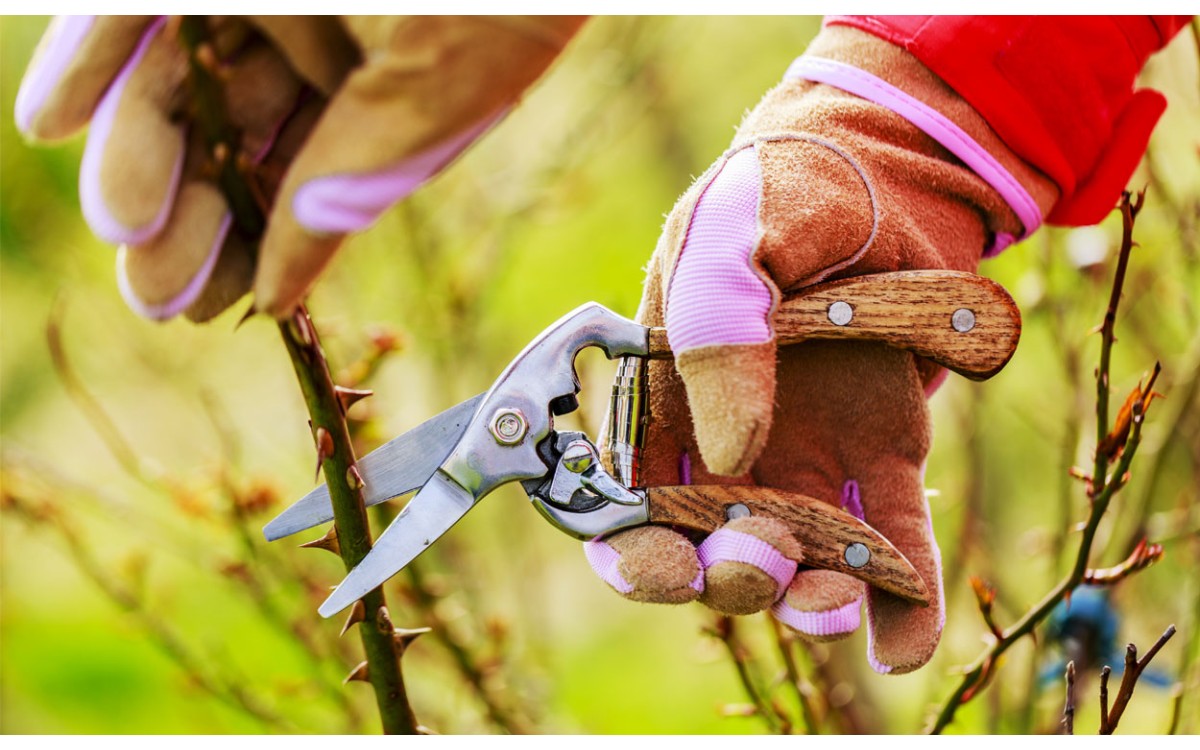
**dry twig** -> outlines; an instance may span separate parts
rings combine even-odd
[[[1132,696],[1139,678],[1152,659],[1175,633],[1177,628],[1171,624],[1140,661],[1137,656],[1137,648],[1133,643],[1127,644],[1124,674],[1116,697],[1113,701],[1111,710],[1108,709],[1108,679],[1111,669],[1106,666],[1101,675],[1101,695],[1100,734],[1111,734],[1115,731]]]
[[[1071,735],[1074,734],[1074,716],[1076,708],[1075,703],[1075,680],[1076,674],[1074,660],[1068,662],[1065,672],[1066,690],[1066,696],[1062,722],[1065,734]]]

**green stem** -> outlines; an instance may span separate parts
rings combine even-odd
[[[179,31],[182,43],[189,52],[188,60],[193,83],[192,90],[194,109],[193,115],[199,123],[207,145],[218,169],[217,182],[233,210],[234,220],[240,231],[248,237],[259,238],[266,228],[263,213],[244,174],[239,170],[237,157],[241,143],[240,135],[227,115],[224,96],[211,68],[216,62],[216,54],[209,41],[206,17],[201,16],[182,16]]]
[[[279,323],[280,331],[298,379],[311,420],[314,436],[322,429],[328,434],[333,449],[322,457],[321,465],[331,500],[341,555],[346,570],[350,571],[369,553],[372,543],[361,491],[361,482],[351,479],[356,476],[355,459],[344,412],[335,390],[329,368],[307,310],[301,307],[290,320]],[[384,732],[390,734],[416,734],[418,729],[407,695],[400,667],[400,651],[396,643],[382,588],[378,587],[361,598],[367,614],[359,629],[368,667],[368,679],[374,689]]]
[[[329,446],[318,440],[322,468],[331,499],[341,554],[347,572],[354,568],[371,550],[371,537],[346,418],[315,328],[305,308],[299,307],[290,319],[278,323],[282,338],[291,360],[309,413],[314,436],[327,435]],[[261,209],[245,175],[238,168],[240,136],[226,112],[224,95],[215,69],[219,62],[210,42],[206,18],[187,15],[180,20],[179,37],[188,54],[195,117],[218,168],[218,183],[242,232],[251,240],[260,240],[265,227]],[[368,682],[373,686],[385,734],[416,734],[418,729],[401,674],[400,651],[381,586],[362,598],[366,616],[359,628],[366,658]]]

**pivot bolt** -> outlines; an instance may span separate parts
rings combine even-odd
[[[590,446],[580,440],[568,445],[562,456],[561,463],[570,472],[580,474],[584,472],[593,465],[595,456]]]
[[[496,410],[489,425],[489,429],[497,443],[504,445],[517,445],[523,440],[528,429],[528,423],[522,412],[518,409],[512,408],[501,408]]]

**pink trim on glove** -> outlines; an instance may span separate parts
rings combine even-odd
[[[861,598],[835,610],[817,611],[803,611],[795,609],[786,603],[786,599],[779,599],[771,609],[771,613],[776,619],[796,631],[813,636],[831,636],[845,634],[857,630],[861,623]]]
[[[138,252],[138,248],[123,244],[118,248],[116,273],[118,288],[127,305],[138,315],[154,320],[166,320],[182,312],[197,299],[206,286],[215,267],[232,223],[232,215],[227,212],[222,220],[208,254],[200,268],[180,293],[170,300],[156,305],[146,303],[138,297],[128,277],[126,266],[128,252]]]
[[[750,534],[722,528],[705,538],[696,551],[701,565],[705,570],[720,562],[738,562],[754,566],[773,578],[777,584],[776,598],[781,597],[798,570],[798,564],[786,557],[773,546]]]
[[[411,193],[451,161],[475,140],[507,113],[506,108],[468,129],[425,151],[403,160],[396,165],[377,172],[364,174],[342,174],[312,179],[299,187],[293,197],[292,210],[299,224],[311,232],[338,234],[361,230],[373,223],[388,208]]]
[[[991,246],[984,251],[984,258],[996,256],[1011,243],[1033,234],[1042,223],[1041,211],[1028,191],[991,155],[958,126],[939,112],[874,75],[850,65],[818,57],[802,56],[794,61],[783,78],[800,78],[837,87],[888,109],[912,123],[960,159],[995,190],[1014,212],[1025,229],[1020,238],[1006,233],[996,233]]]
[[[585,556],[596,575],[617,591],[623,594],[629,594],[635,587],[625,579],[619,570],[620,554],[608,543],[599,539],[594,539],[584,543]]]
[[[864,513],[859,486],[855,480],[849,480],[844,483],[842,494],[842,508],[846,511],[860,520],[864,520]]]
[[[76,16],[58,16],[53,23],[57,25],[54,39],[45,49],[43,55],[36,65],[28,71],[21,82],[14,106],[14,118],[20,131],[28,136],[34,120],[74,59],[82,42],[93,25],[96,17],[89,15]]]
[[[932,518],[928,505],[927,499],[923,499],[931,543],[931,550],[935,563],[935,574],[937,590],[936,601],[944,603],[940,609],[940,616],[938,628],[939,632],[944,629],[946,614],[944,602],[944,581],[941,554],[932,525]],[[886,674],[892,671],[893,667],[881,663],[875,658],[874,647],[875,638],[873,623],[871,597],[867,597],[868,625],[867,657],[869,664],[877,673]],[[920,483],[923,488],[926,466],[923,464],[920,471]]]
[[[759,240],[758,215],[762,184],[757,154],[753,147],[745,147],[729,157],[706,186],[695,207],[679,259],[670,282],[666,310],[666,322],[670,344],[676,353],[709,345],[751,344],[769,341],[772,333],[767,319],[773,303],[771,292],[751,264],[751,255]]]
[[[184,161],[185,150],[182,145],[184,138],[182,130],[179,135],[181,143],[163,202],[149,223],[141,227],[127,227],[111,214],[104,200],[100,177],[104,153],[124,88],[154,38],[166,23],[167,18],[161,17],[149,26],[135,51],[112,83],[93,114],[80,170],[80,196],[82,213],[94,233],[103,240],[115,244],[127,243],[133,245],[143,244],[159,233],[169,217],[178,187]]]
[[[682,452],[679,458],[679,476],[681,485],[691,485],[691,466],[690,455],[686,452]]]

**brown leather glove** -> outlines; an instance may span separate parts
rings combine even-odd
[[[877,671],[903,673],[925,664],[934,652],[944,623],[940,562],[922,482],[931,436],[925,392],[938,381],[938,368],[903,351],[872,343],[814,342],[778,349],[771,320],[781,295],[829,279],[914,268],[973,271],[984,253],[1034,229],[1058,196],[1052,183],[1013,155],[969,106],[907,52],[854,29],[825,28],[781,83],[746,117],[729,151],[681,198],[669,216],[651,264],[638,320],[647,325],[666,325],[676,360],[650,363],[651,404],[640,477],[646,485],[752,483],[797,492],[838,505],[865,519],[910,559],[936,598],[926,609],[874,588],[866,592],[871,664]],[[588,545],[589,560],[605,580],[630,599],[660,602],[700,601],[719,611],[741,615],[767,608],[799,633],[814,639],[841,639],[859,626],[864,584],[840,573],[803,569],[803,546],[775,519],[750,517],[731,521],[698,545],[666,527],[634,529]],[[843,90],[864,81],[887,95],[914,98],[974,145],[975,170],[919,127],[921,106],[891,102],[886,107]],[[833,70],[840,86],[815,83],[791,72]],[[998,188],[981,178],[982,173],[1004,181]]]
[[[212,159],[191,109],[187,54],[179,39],[179,18],[83,16],[56,18],[43,38],[18,93],[16,119],[25,136],[42,141],[64,138],[92,121],[80,177],[82,211],[98,237],[120,245],[117,281],[133,310],[157,320],[183,312],[196,321],[213,317],[254,286],[256,309],[283,317],[296,306],[349,232],[360,230],[442,168],[516,104],[522,92],[542,74],[583,22],[578,17],[206,17],[213,54],[204,56],[223,85],[225,110],[241,139],[225,157],[242,161],[270,215],[260,248],[234,230],[225,200],[213,182]]]

